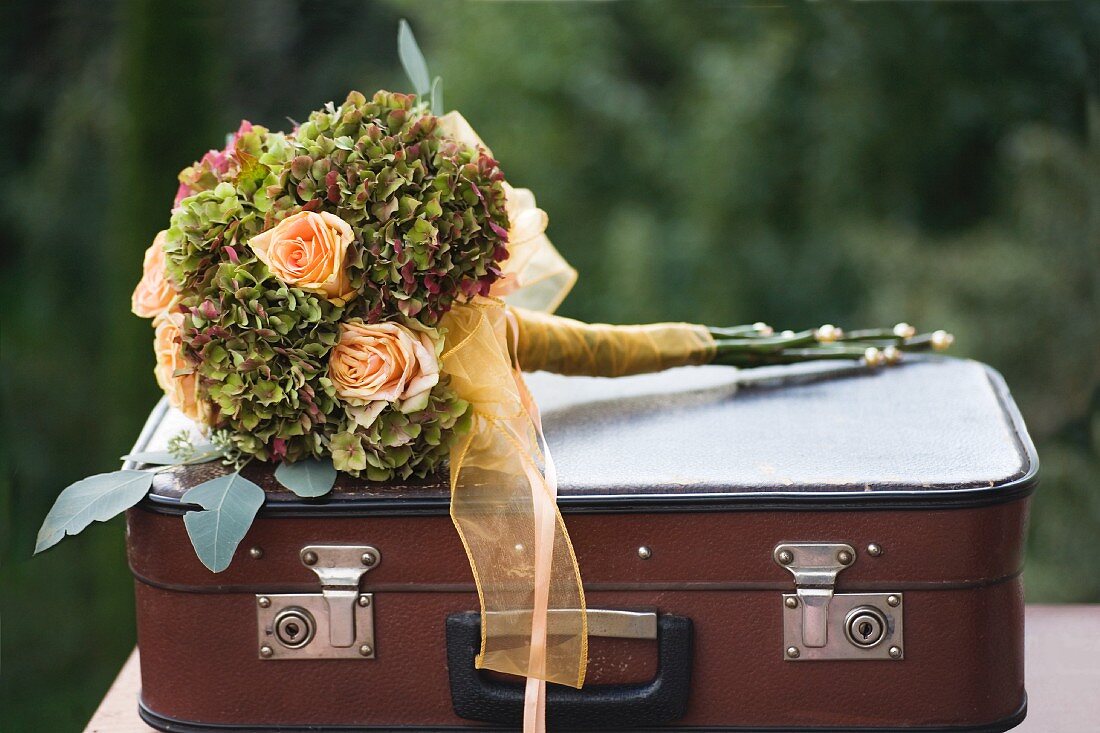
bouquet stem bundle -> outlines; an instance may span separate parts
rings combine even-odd
[[[666,323],[630,326],[590,324],[554,315],[513,308],[518,335],[516,357],[523,370],[543,370],[570,375],[613,377],[657,371],[677,366],[715,364],[745,368],[822,360],[861,361],[870,367],[895,364],[901,360],[903,352],[942,350],[952,345],[953,337],[944,331],[918,334],[912,326],[902,322],[891,328],[866,329],[847,332],[828,324],[815,329],[777,332],[765,323],[730,327],[713,327],[684,323]]]

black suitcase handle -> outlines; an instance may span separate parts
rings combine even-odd
[[[693,623],[688,617],[661,614],[658,618],[658,664],[655,679],[645,683],[586,687],[581,690],[559,685],[548,686],[546,696],[547,726],[559,729],[600,729],[648,727],[679,719],[685,714],[690,690],[693,648]],[[480,615],[474,611],[449,615],[446,622],[448,667],[453,707],[456,714],[465,719],[517,727],[522,724],[525,686],[490,679],[474,667],[474,659],[480,648]]]

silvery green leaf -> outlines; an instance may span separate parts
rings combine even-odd
[[[152,472],[133,470],[122,470],[116,472],[94,475],[68,486],[58,497],[39,530],[35,550],[36,554],[54,545],[67,534],[74,535],[79,533],[93,521],[106,521],[134,505],[146,495],[153,481]]]
[[[140,464],[169,466],[182,465],[190,465],[214,460],[222,456],[222,452],[210,444],[205,444],[196,447],[195,451],[186,458],[181,457],[169,451],[136,452],[124,455],[120,458]]]
[[[264,490],[238,473],[232,473],[200,484],[187,491],[181,498],[182,503],[197,504],[203,507],[204,511],[190,511],[185,514],[184,521],[188,534],[201,562],[215,573],[225,570],[229,565],[236,549],[248,530],[265,497]]]
[[[139,464],[160,465],[175,465],[181,462],[174,454],[168,451],[151,451],[149,452],[140,452],[130,453],[122,456],[121,460],[128,461],[132,461]]]
[[[318,497],[328,493],[332,489],[337,477],[337,472],[333,465],[331,458],[301,460],[294,463],[282,463],[276,468],[274,475],[277,481],[298,496],[306,498]]]
[[[436,116],[442,116],[444,113],[442,90],[442,77],[436,76],[432,82],[431,91],[431,104],[432,114]]]
[[[428,95],[431,85],[431,81],[426,62],[407,21],[403,19],[399,21],[398,50],[400,61],[415,90],[416,94],[422,98]]]

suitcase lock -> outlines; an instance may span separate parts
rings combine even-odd
[[[311,545],[302,548],[298,554],[302,564],[314,572],[321,583],[321,592],[310,594],[265,594],[256,596],[259,657],[263,660],[298,659],[375,658],[373,611],[373,595],[359,591],[360,576],[378,565],[381,559],[380,551],[370,546],[336,546]]]
[[[902,613],[903,593],[834,593],[837,575],[856,561],[857,553],[851,545],[843,543],[808,543],[782,542],[773,549],[773,560],[794,575],[796,593],[783,593],[783,658],[788,661],[881,659],[900,660],[904,655]]]

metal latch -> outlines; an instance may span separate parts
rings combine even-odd
[[[795,594],[783,594],[784,645],[783,657],[789,661],[821,659],[903,659],[902,593],[834,593],[838,573],[856,562],[857,552],[847,543],[782,542],[773,549],[773,559],[795,577]]]
[[[372,546],[311,545],[302,548],[299,554],[301,562],[316,574],[321,584],[321,592],[317,594],[265,594],[256,596],[259,655],[261,659],[375,658],[373,611],[373,594],[360,592],[359,585],[362,575],[377,566],[381,559],[380,552]]]

